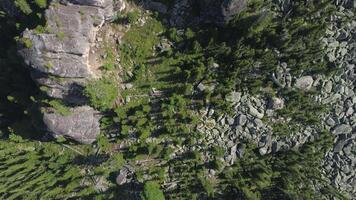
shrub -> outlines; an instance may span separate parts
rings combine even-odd
[[[31,40],[27,38],[22,37],[22,38],[19,39],[19,42],[25,46],[27,48],[32,48],[33,44]]]
[[[127,19],[128,23],[132,24],[133,23],[134,23],[138,20],[140,16],[140,12],[135,10],[136,11],[134,11],[127,13]]]
[[[32,10],[30,6],[26,0],[15,0],[15,4],[17,8],[18,7],[24,14],[28,15],[32,13]]]
[[[71,114],[71,112],[68,107],[63,104],[64,103],[59,100],[52,100],[47,103],[51,106],[51,107],[55,109],[56,112],[64,116],[67,116]]]
[[[36,4],[37,5],[41,8],[46,8],[47,6],[47,0],[34,0]]]
[[[111,108],[112,108],[114,102],[118,94],[118,89],[116,85],[113,81],[106,79],[101,79],[92,82],[87,85],[84,91],[84,93],[89,99],[91,105],[97,109],[101,111],[105,111]]]
[[[158,183],[151,181],[149,181],[145,183],[142,195],[141,196],[142,199],[145,200],[164,200],[165,198],[163,193],[160,189],[160,185]]]

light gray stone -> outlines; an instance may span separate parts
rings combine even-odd
[[[310,76],[305,76],[298,78],[296,81],[294,86],[299,89],[304,90],[310,90],[313,84],[313,78]]]
[[[282,109],[284,106],[284,100],[280,98],[276,97],[272,97],[269,101],[269,104],[268,105],[270,109],[277,110]]]
[[[88,106],[83,106],[81,107],[77,107],[70,109],[70,114],[68,116],[64,116],[59,113],[53,112],[45,112],[43,115],[43,121],[46,126],[49,133],[56,137],[59,136],[65,136],[77,141],[81,143],[89,144],[95,141],[97,137],[100,133],[100,129],[99,116],[97,111],[92,108]]]
[[[335,130],[332,131],[332,133],[337,135],[342,134],[348,134],[352,132],[352,127],[350,125],[346,124],[342,124],[340,125],[339,125],[333,129]]]
[[[239,126],[244,126],[246,124],[247,120],[247,116],[243,114],[240,114],[237,118],[237,122]]]
[[[337,153],[341,152],[345,144],[345,141],[343,140],[339,140],[334,146],[334,151],[333,149],[334,153]]]
[[[251,105],[248,105],[249,110],[249,114],[251,114],[251,115],[260,119],[262,119],[264,117],[264,113],[260,112],[255,108]]]
[[[40,34],[34,30],[24,30],[23,37],[28,39],[33,44],[27,48],[24,47],[19,49],[19,54],[23,57],[26,64],[30,66],[33,79],[40,85],[49,88],[46,92],[48,96],[55,98],[62,98],[65,102],[67,97],[73,99],[82,97],[75,97],[74,93],[81,93],[79,92],[73,92],[72,85],[83,85],[83,82],[96,76],[94,69],[90,65],[89,58],[91,46],[95,43],[98,30],[113,14],[113,0],[93,0],[89,1],[83,0],[71,0],[66,5],[56,2],[51,3],[45,14],[46,26],[46,31]],[[49,76],[58,78],[52,80]],[[70,99],[68,102],[74,103]]]
[[[323,90],[327,93],[330,93],[332,91],[332,87],[333,87],[332,81],[327,81],[325,85],[324,86]]]
[[[259,149],[260,156],[261,154],[262,156],[267,154],[268,150],[268,148],[267,147],[263,147]]]
[[[237,103],[241,100],[241,95],[243,95],[239,92],[236,92],[234,91],[230,93],[226,98],[226,100],[230,102]]]

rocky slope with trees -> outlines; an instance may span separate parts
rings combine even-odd
[[[2,166],[0,198],[8,199],[24,198],[24,193],[30,193],[30,198],[130,199],[352,199],[356,195],[355,148],[356,115],[355,76],[355,41],[356,37],[355,2],[348,0],[339,1],[239,0],[136,0],[130,1],[116,0],[54,0],[50,2],[38,0],[31,3],[25,0],[0,2],[1,27],[11,28],[1,30],[0,34],[15,37],[5,39],[7,45],[13,49],[0,52],[17,52],[21,57],[2,56],[0,62],[6,76],[0,76],[0,83],[4,83],[0,105],[0,153],[4,155],[0,162]],[[24,81],[12,86],[11,63],[19,72]],[[17,110],[12,116],[6,107]],[[40,136],[33,137],[33,132],[40,132]],[[29,73],[36,86],[31,82]]]

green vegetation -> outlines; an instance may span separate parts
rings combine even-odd
[[[306,144],[301,148],[299,152],[291,151],[278,153],[277,155],[264,157],[257,156],[252,150],[246,156],[232,167],[226,169],[223,173],[226,180],[231,183],[225,190],[230,190],[226,194],[231,196],[241,194],[247,199],[264,199],[268,198],[275,199],[322,199],[321,194],[335,196],[342,199],[342,196],[333,190],[322,178],[319,169],[324,155],[332,145],[333,141],[333,137],[328,132],[322,132],[319,137],[315,142]],[[318,187],[319,191],[314,190]]]
[[[44,103],[46,103],[50,106],[58,113],[64,116],[67,116],[71,114],[70,109],[59,100],[52,100],[48,101],[44,100]]]
[[[116,85],[113,81],[114,80],[104,79],[98,79],[100,80],[93,81],[89,83],[86,87],[84,91],[84,94],[89,98],[91,105],[100,110],[103,111],[107,110],[113,107],[113,105],[118,95],[118,89]]]
[[[8,141],[0,141],[0,150],[1,158],[0,165],[1,171],[0,176],[2,177],[0,181],[0,197],[3,199],[36,199],[40,198],[47,199],[60,198],[60,199],[84,197],[89,195],[95,193],[93,186],[89,181],[91,177],[85,177],[80,166],[74,164],[76,154],[72,151],[68,149],[63,149],[62,146],[51,143],[46,143],[32,142],[24,140],[20,137],[15,135],[11,135]],[[83,184],[83,180],[88,183]]]
[[[38,7],[42,8],[46,8],[47,6],[47,0],[34,0],[35,2],[38,6]]]
[[[30,39],[22,37],[22,38],[18,40],[27,48],[31,48],[33,45],[32,41]]]
[[[9,199],[33,198],[56,199],[113,199],[118,198],[131,199],[126,185],[118,186],[114,181],[120,170],[129,166],[135,169],[131,178],[143,188],[140,197],[147,200],[174,199],[320,199],[331,196],[343,199],[322,177],[321,160],[333,142],[331,135],[320,128],[320,115],[327,110],[313,101],[313,93],[283,88],[273,83],[270,77],[277,69],[279,62],[285,62],[293,75],[305,75],[317,73],[329,74],[333,71],[324,60],[319,38],[324,34],[327,20],[334,7],[325,1],[296,1],[287,17],[282,13],[275,14],[269,11],[277,6],[269,1],[250,1],[247,9],[224,27],[201,26],[181,28],[165,27],[157,16],[137,11],[119,14],[115,23],[132,24],[117,47],[119,55],[108,46],[105,50],[106,56],[103,67],[104,77],[87,84],[84,91],[92,106],[104,113],[101,123],[102,132],[94,146],[76,145],[62,138],[47,143],[27,140],[17,135],[27,127],[20,126],[29,122],[28,109],[35,101],[30,92],[23,97],[13,91],[35,90],[22,81],[23,75],[17,66],[0,68],[0,72],[12,80],[0,78],[1,95],[8,98],[1,99],[0,112],[12,117],[9,110],[3,111],[10,104],[17,116],[22,116],[22,120],[12,120],[0,129],[0,135],[7,140],[0,140],[0,176],[6,178],[0,180],[0,198]],[[207,145],[204,133],[197,132],[197,125],[201,119],[198,113],[199,109],[211,106],[216,110],[215,116],[231,111],[231,106],[224,99],[232,91],[241,91],[267,98],[274,95],[282,96],[286,100],[284,109],[276,111],[279,119],[292,119],[287,123],[281,120],[270,124],[277,134],[287,137],[308,125],[321,129],[315,140],[294,150],[282,151],[272,155],[261,156],[253,141],[238,141],[244,150],[244,154],[230,167],[226,167],[223,158],[228,153],[222,144]],[[70,114],[69,108],[58,100],[43,100],[46,104],[64,116]],[[124,73],[123,82],[132,86],[120,92],[112,73],[114,69]],[[3,55],[14,53],[1,50],[0,66],[13,66],[14,59],[3,59]],[[102,177],[107,182],[107,190],[102,192],[94,186],[104,185],[97,177]],[[35,24],[37,34],[47,32],[45,26]],[[136,23],[141,15],[147,15],[147,21],[143,25]],[[199,83],[213,87],[200,92],[197,88]],[[23,2],[16,0],[25,14],[30,12]],[[40,9],[46,7],[46,1],[34,0]],[[122,69],[114,63],[119,56]],[[28,49],[33,45],[27,41],[22,41]],[[13,80],[20,80],[17,86],[12,85]],[[161,0],[170,6],[172,1]],[[63,34],[57,33],[58,38],[65,38]],[[57,19],[58,27],[62,23]],[[51,68],[51,62],[45,66]],[[271,120],[265,117],[267,124]],[[30,192],[30,196],[21,196]]]
[[[124,68],[128,68],[132,66],[138,66],[144,64],[148,58],[152,57],[154,52],[152,47],[156,44],[158,44],[160,40],[159,34],[164,31],[161,23],[156,20],[151,18],[147,21],[143,27],[137,26],[133,26],[130,30],[123,38],[124,43],[120,47],[120,57],[122,61]]]
[[[128,13],[127,12],[127,17],[128,23],[132,24],[133,23],[137,22],[137,20],[138,20],[140,16],[140,12],[136,10],[132,11]]]
[[[65,38],[66,37],[64,32],[57,32],[56,35],[59,39],[60,40],[64,40]]]
[[[115,69],[115,64],[116,56],[114,54],[113,50],[108,47],[106,47],[105,50],[105,55],[106,55],[103,65],[102,69],[103,68],[105,70],[111,70]]]
[[[312,126],[316,127],[320,127],[321,115],[329,110],[327,108],[325,105],[320,105],[310,98],[314,94],[309,92],[309,94],[306,92],[295,90],[283,90],[282,92],[283,96],[287,96],[286,106],[282,109],[277,111],[278,115],[278,119],[286,119],[290,118],[289,122],[276,122],[271,125],[275,133],[279,134],[281,136],[287,136],[297,132],[300,130],[300,127]]]
[[[163,193],[160,189],[160,185],[155,182],[150,181],[145,183],[142,196],[141,195],[142,200],[163,200],[165,199]]]
[[[114,21],[117,23],[125,23],[134,25],[139,19],[141,15],[140,11],[136,9],[133,10],[128,12],[120,12],[116,13]]]
[[[32,13],[32,10],[30,6],[26,0],[15,0],[15,4],[24,14],[28,15]]]

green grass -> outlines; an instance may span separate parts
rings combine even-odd
[[[101,80],[97,80],[93,81],[86,85],[84,92],[85,95],[89,98],[90,102],[91,105],[98,109],[102,111],[105,111],[112,108],[117,96],[118,96],[118,89],[115,82],[112,81],[114,80],[106,79],[99,79]]]
[[[120,51],[120,55],[123,67],[125,68],[132,69],[136,65],[142,64],[146,59],[153,56],[153,49],[152,49],[154,45],[159,43],[160,39],[159,34],[163,32],[164,28],[160,22],[156,20],[151,18],[142,27],[135,25],[127,32],[123,38],[123,45],[119,46]]]
[[[56,33],[56,37],[57,36],[59,40],[63,41],[64,40],[66,36],[64,32],[59,31],[59,32]]]
[[[71,114],[71,113],[70,109],[59,100],[50,100],[52,101],[48,101],[48,103],[51,107],[55,109],[56,112],[64,116],[67,116]]]

